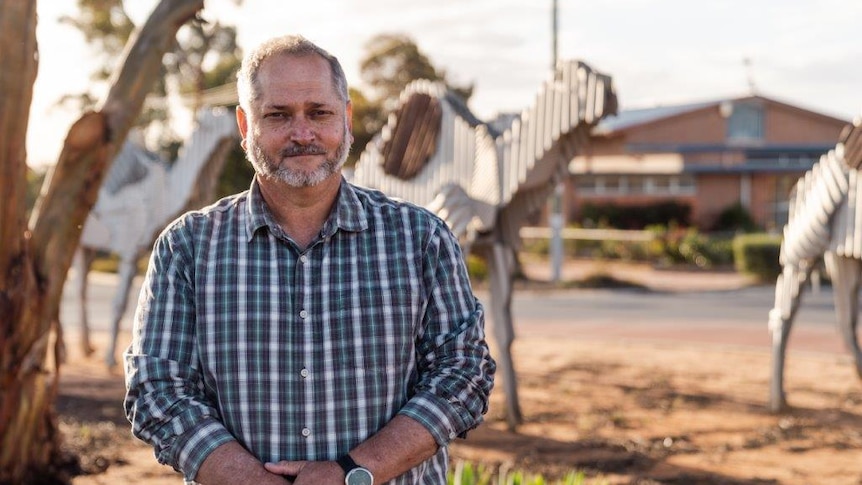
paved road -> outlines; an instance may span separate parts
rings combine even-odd
[[[626,290],[517,290],[514,295],[513,310],[517,335],[552,336],[565,335],[588,339],[619,339],[661,341],[686,341],[704,344],[768,347],[767,314],[773,303],[774,289],[769,286],[755,286],[736,290],[684,292],[642,292]],[[790,342],[790,350],[845,353],[837,331],[830,287],[822,287],[819,292],[806,291]],[[89,287],[91,328],[103,331],[109,329],[110,301],[113,296],[115,280],[114,276],[93,273]],[[73,285],[68,285],[61,308],[61,319],[68,330],[77,330],[79,323],[77,304],[73,298]],[[132,291],[132,297],[122,324],[125,332],[130,332],[133,309],[141,281],[138,277]],[[479,291],[478,296],[487,303],[487,294]]]
[[[624,290],[533,291],[516,292],[513,309],[517,335],[555,336],[566,335],[600,339],[611,338],[638,340],[687,341],[705,344],[768,347],[770,342],[766,318],[774,300],[774,288],[769,286],[756,286],[737,290],[672,293],[641,292]],[[836,327],[831,288],[823,287],[818,292],[806,291],[789,343],[790,351],[844,352]]]

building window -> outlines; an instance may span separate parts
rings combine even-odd
[[[636,195],[659,196],[665,197],[670,196],[695,195],[695,180],[693,175],[689,174],[665,175],[626,175],[608,174],[606,175],[581,175],[576,177],[578,193],[584,196],[627,196]]]
[[[764,111],[762,106],[750,103],[734,103],[727,122],[727,135],[728,141],[759,141],[763,140],[764,134]]]
[[[773,203],[773,209],[772,220],[776,228],[783,228],[787,223],[789,219],[789,212],[791,199],[795,198],[796,194],[795,190],[799,179],[798,177],[787,175],[777,177],[776,182],[775,199]]]

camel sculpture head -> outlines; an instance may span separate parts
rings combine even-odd
[[[862,118],[857,117],[852,123],[847,125],[842,132],[839,138],[839,142],[838,146],[842,153],[841,154],[849,168],[858,170],[862,164]]]

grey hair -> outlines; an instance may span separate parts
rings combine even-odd
[[[250,103],[260,97],[260,90],[258,80],[259,70],[264,61],[276,55],[286,55],[301,56],[315,54],[327,61],[330,66],[333,86],[340,100],[345,102],[349,100],[348,88],[345,74],[337,58],[310,41],[299,35],[287,35],[270,39],[258,46],[245,56],[237,76],[237,87],[240,106],[247,111],[250,107]]]

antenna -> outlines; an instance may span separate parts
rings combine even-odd
[[[743,63],[745,70],[746,79],[748,87],[749,92],[751,95],[755,95],[757,91],[754,79],[753,68],[753,64],[752,60],[748,57],[743,57]]]
[[[552,54],[551,67],[552,71],[556,69],[556,64],[558,60],[558,28],[559,24],[558,13],[558,0],[552,0]]]

